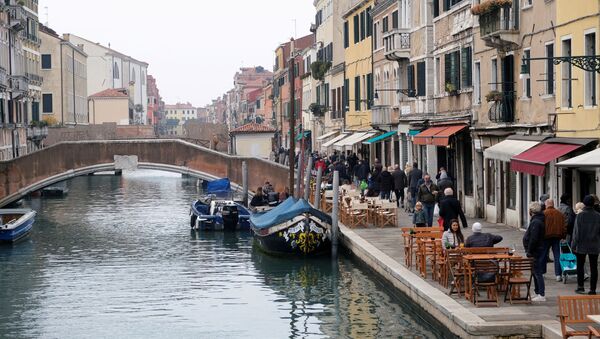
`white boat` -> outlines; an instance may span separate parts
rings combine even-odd
[[[35,220],[36,212],[29,209],[0,209],[0,241],[5,242],[14,242],[28,235],[32,228]]]

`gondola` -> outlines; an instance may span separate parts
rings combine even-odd
[[[192,203],[190,210],[190,226],[196,230],[227,230],[231,231],[240,230],[250,230],[249,222],[250,214],[249,210],[241,204],[231,199],[223,198],[223,196],[231,195],[231,189],[229,179],[226,178],[207,183],[207,194]]]
[[[0,209],[0,242],[15,242],[28,235],[32,228],[35,220],[36,212],[28,209]]]
[[[251,228],[256,242],[259,248],[268,253],[279,255],[290,255],[309,256],[329,253],[331,249],[331,217],[324,213],[314,208],[304,199],[290,198],[271,210],[265,213],[253,215],[250,219]]]

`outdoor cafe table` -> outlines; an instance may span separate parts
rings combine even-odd
[[[500,262],[504,262],[505,266],[505,273],[506,271],[506,265],[511,259],[516,258],[523,258],[520,256],[516,256],[508,254],[467,254],[463,256],[463,260],[465,264],[464,276],[465,286],[465,298],[471,301],[475,300],[474,299],[474,295],[472,291],[473,278],[472,263],[477,260],[495,260]]]

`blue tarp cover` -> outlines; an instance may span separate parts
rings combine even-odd
[[[326,214],[313,208],[308,202],[303,199],[295,200],[292,196],[275,208],[263,214],[257,215],[253,215],[250,219],[250,221],[255,228],[262,229],[268,228],[290,220],[299,215],[308,212],[329,223],[331,223],[331,218]]]
[[[207,193],[229,192],[231,190],[231,186],[230,181],[227,177],[222,179],[218,179],[208,183],[207,186]]]

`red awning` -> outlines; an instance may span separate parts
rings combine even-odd
[[[583,146],[579,145],[556,143],[543,143],[515,156],[511,160],[511,169],[514,171],[522,172],[538,176],[544,176],[546,165],[551,161],[563,156]]]
[[[468,126],[465,125],[448,125],[442,126],[432,127],[427,129],[415,136],[414,135],[413,144],[420,145],[428,145],[447,146],[449,143],[449,138],[453,135],[459,132]]]
[[[461,131],[467,127],[466,125],[452,125],[454,126],[449,126],[441,132],[433,136],[432,143],[433,145],[442,146],[448,146],[449,142],[449,138],[455,134]]]

